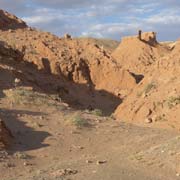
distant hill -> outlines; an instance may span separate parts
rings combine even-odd
[[[77,39],[84,39],[89,40],[89,41],[94,43],[98,45],[99,46],[103,46],[104,49],[109,51],[111,52],[115,50],[118,46],[120,42],[115,40],[107,39],[103,39],[99,38],[101,39],[89,37],[82,37]]]

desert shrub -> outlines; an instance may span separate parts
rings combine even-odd
[[[56,102],[49,96],[48,95],[36,92],[30,89],[28,89],[21,87],[20,87],[13,89],[4,91],[5,95],[9,98],[12,103],[19,104],[25,104],[42,105],[42,104],[49,105],[56,105]]]
[[[155,82],[154,84],[153,82],[148,84],[147,84],[144,89],[144,93],[146,94],[150,92],[152,89],[156,88]]]
[[[38,53],[35,49],[31,49],[29,53],[35,55],[39,54]]]
[[[83,118],[81,114],[77,112],[78,113],[74,113],[70,119],[73,125],[74,125],[79,128],[85,127],[89,126],[89,122],[84,118]]]
[[[16,152],[13,156],[18,159],[29,159],[32,158],[28,155],[22,152]]]
[[[170,97],[169,97],[167,101],[167,104],[169,108],[172,108],[177,105],[180,104],[180,96],[172,97],[174,96]]]
[[[143,93],[142,90],[141,92],[137,92],[136,96],[139,97],[141,97]]]
[[[156,88],[156,84],[153,82],[152,82],[148,84],[144,87],[143,91],[137,93],[137,97],[139,97],[143,95],[144,94],[148,94],[151,90]]]
[[[93,114],[97,116],[103,116],[103,114],[102,110],[98,109],[95,109],[91,111],[91,114]]]

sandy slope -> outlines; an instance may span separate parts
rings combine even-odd
[[[112,180],[121,179],[125,180],[146,179],[159,180],[163,179],[172,180],[179,179],[176,175],[179,171],[178,160],[179,146],[178,133],[170,131],[157,129],[144,128],[124,123],[120,123],[108,118],[99,117],[82,111],[81,115],[86,118],[91,126],[78,129],[69,121],[69,116],[70,118],[75,111],[66,107],[61,104],[54,106],[41,104],[38,109],[34,104],[21,105],[15,104],[10,107],[7,98],[1,101],[1,115],[11,130],[15,138],[15,144],[8,150],[9,155],[4,154],[5,158],[1,158],[0,168],[2,180],[13,179],[41,180],[42,179],[50,180],[61,179],[68,179],[81,180],[86,179],[90,180],[95,179],[101,179]],[[97,164],[98,161],[102,161],[102,164]],[[173,160],[173,167],[171,163]],[[66,173],[64,174],[65,169]]]
[[[179,49],[180,45],[178,40],[173,49],[167,55],[160,58],[155,62],[154,68],[149,70],[149,73],[147,73],[142,81],[127,98],[123,103],[123,104],[119,106],[115,112],[115,114],[118,119],[122,119],[126,121],[144,123],[147,118],[151,118],[153,122],[152,126],[169,127],[180,129],[180,124],[179,120],[180,112],[180,80],[179,82],[180,68]]]

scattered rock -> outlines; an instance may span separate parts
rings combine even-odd
[[[65,176],[70,175],[74,175],[78,173],[78,171],[77,170],[73,170],[69,168],[67,169],[61,169],[56,171],[52,173],[51,172],[52,176],[57,177]]]
[[[98,162],[97,160],[97,165],[104,164],[108,162],[105,160],[99,160]]]
[[[157,115],[153,115],[151,119],[152,119],[153,122],[156,122],[157,120]]]
[[[94,162],[90,160],[86,160],[87,165],[88,164],[92,163]]]
[[[73,146],[76,148],[80,150],[83,150],[85,148],[81,146]]]
[[[65,34],[64,37],[66,39],[72,39],[71,35],[67,34]]]
[[[22,115],[21,114],[17,114],[17,117],[21,117]]]
[[[15,88],[16,87],[20,85],[21,81],[20,79],[16,78],[15,77],[14,84]]]
[[[147,117],[151,115],[152,114],[152,110],[150,109],[148,109],[148,112]]]
[[[24,162],[23,165],[26,166],[31,166],[33,164],[26,162]]]
[[[39,119],[42,120],[45,118],[43,116],[39,116]]]
[[[145,123],[152,123],[152,121],[153,123],[152,118],[149,117],[145,119]]]

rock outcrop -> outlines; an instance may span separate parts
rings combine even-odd
[[[68,103],[87,108],[89,107],[102,109],[108,112],[112,111],[122,100],[125,97],[129,94],[136,85],[136,80],[132,74],[120,67],[114,58],[103,48],[88,39],[81,39],[66,37],[60,38],[47,32],[42,32],[35,29],[27,28],[20,28],[13,31],[1,31],[0,39],[3,49],[3,43],[8,46],[2,53],[8,51],[3,55],[7,56],[7,60],[1,60],[5,65],[12,66],[14,71],[10,73],[11,78],[15,77],[12,81],[13,83],[15,78],[21,79],[21,84],[25,83],[33,87],[35,86],[47,93],[57,93]]]
[[[25,22],[13,15],[5,11],[1,10],[0,11],[0,30],[7,30],[11,29],[13,30],[21,28],[27,28],[27,26]]]
[[[121,42],[117,49],[112,53],[112,55],[121,66],[125,69],[126,69],[135,74],[141,74],[143,75],[147,73],[155,65],[159,58],[163,56],[169,52],[167,48],[158,43],[156,39],[156,33],[152,32],[145,32],[138,36],[123,37]]]
[[[24,61],[26,61],[35,64],[40,71],[43,71],[48,74],[54,75],[60,78],[62,81],[71,82],[82,85],[87,85],[90,89],[103,90],[117,96],[123,92],[127,92],[122,95],[127,95],[136,84],[135,78],[127,71],[123,69],[118,65],[113,57],[103,49],[97,45],[87,40],[79,39],[73,39],[70,41],[67,39],[57,37],[48,33],[44,33],[39,31],[31,31],[27,30],[18,30],[12,34],[13,33],[7,32],[2,32],[1,35],[0,40],[5,41],[11,46],[21,52],[24,56]],[[24,52],[22,53],[23,47],[26,47]],[[21,40],[19,40],[19,35],[21,35]],[[15,48],[13,43],[17,44]]]
[[[148,44],[152,46],[157,46],[158,44],[156,36],[156,32],[145,32],[141,34],[141,39],[139,40],[141,40]]]
[[[174,127],[172,128],[178,129],[180,128],[179,124],[178,119],[180,115],[180,82],[179,84],[180,71],[179,44],[180,44],[178,40],[175,45],[173,50],[165,56],[162,57],[157,60],[156,64],[152,70],[147,74],[143,80],[132,92],[116,110],[114,114],[118,120],[122,120],[143,124],[147,118],[152,120],[153,126],[159,126],[169,128]]]

